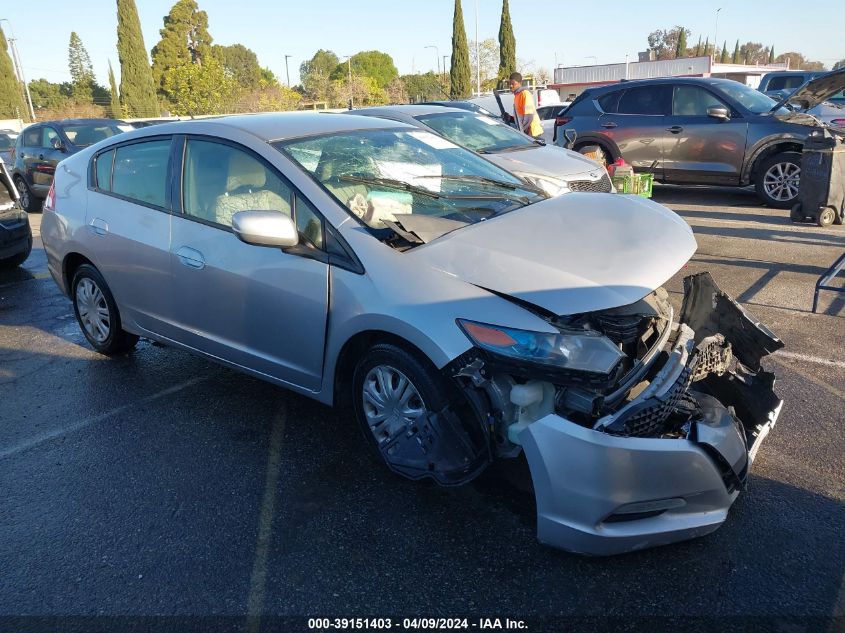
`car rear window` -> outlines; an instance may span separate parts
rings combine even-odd
[[[767,88],[768,91],[783,90],[792,90],[796,89],[805,83],[806,79],[804,75],[791,76],[777,76],[772,78],[769,82]]]
[[[671,106],[671,90],[669,86],[660,85],[631,88],[625,91],[620,98],[617,110],[618,114],[657,115],[664,115],[669,113]]]
[[[86,147],[105,139],[125,131],[118,126],[113,124],[94,124],[92,125],[72,125],[64,126],[64,132],[71,143],[78,147]]]

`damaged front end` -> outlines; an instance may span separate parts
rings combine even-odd
[[[782,402],[773,391],[774,375],[762,369],[760,359],[784,346],[782,342],[716,286],[708,272],[685,278],[683,306],[676,323],[666,290],[660,289],[632,305],[593,313],[562,317],[541,315],[560,330],[564,361],[561,366],[520,361],[497,351],[495,344],[480,344],[446,368],[464,388],[488,431],[489,443],[466,457],[476,465],[490,455],[513,457],[525,450],[534,485],[538,519],[538,538],[545,543],[572,551],[600,555],[619,553],[699,536],[717,529],[742,487],[761,442],[776,423]],[[481,335],[496,343],[494,334],[467,332],[477,343]],[[577,364],[595,360],[592,372]]]

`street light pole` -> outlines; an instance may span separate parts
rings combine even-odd
[[[18,79],[23,83],[25,95],[27,100],[30,116],[32,121],[36,120],[29,87],[24,74],[23,68],[16,44],[16,40],[11,22],[7,19],[3,18],[0,22],[7,22],[9,26],[10,36],[8,39],[12,52],[12,58]]]
[[[478,0],[475,0],[475,37],[476,59],[476,95],[481,96],[480,62],[479,47],[479,15]]]
[[[440,69],[440,59],[439,48],[435,45],[426,45],[428,46],[423,47],[427,49],[431,48],[435,49],[436,55],[436,65],[438,74],[439,76],[441,72]]]
[[[714,59],[715,55],[716,48],[718,44],[718,25],[719,13],[722,9],[721,7],[716,10],[715,24],[714,43]]]
[[[292,57],[291,55],[284,55],[285,61],[286,77],[287,83],[287,87],[290,88],[289,68],[288,67],[288,59]]]
[[[348,100],[348,109],[351,110],[353,109],[353,101],[352,84],[351,61],[351,55],[349,55],[346,60],[348,64],[348,91],[349,95]]]
[[[444,88],[444,92],[445,91],[446,79],[446,61],[449,56],[450,55],[443,55],[443,69],[442,84]]]

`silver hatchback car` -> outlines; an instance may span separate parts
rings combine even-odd
[[[670,210],[636,196],[576,193],[554,198],[472,152],[420,128],[369,117],[304,113],[241,116],[168,124],[138,130],[104,141],[60,162],[44,211],[42,237],[53,279],[70,298],[87,341],[103,354],[125,353],[142,336],[193,352],[326,403],[350,409],[376,456],[398,475],[456,486],[477,477],[494,459],[526,455],[534,485],[540,541],[576,552],[610,554],[701,536],[718,528],[741,489],[760,443],[775,423],[782,403],[773,391],[774,376],[761,368],[760,359],[783,344],[718,288],[707,273],[689,277],[678,319],[662,286],[695,252],[691,228]]]

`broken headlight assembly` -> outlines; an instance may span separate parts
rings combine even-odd
[[[596,332],[585,331],[573,332],[561,331],[554,333],[528,331],[458,319],[458,324],[471,341],[480,348],[491,353],[512,359],[554,368],[603,374],[610,374],[626,355],[606,337]]]
[[[531,184],[543,190],[548,196],[554,197],[571,191],[567,181],[547,176],[532,174],[521,172],[515,172],[516,175],[527,181]]]

